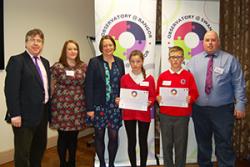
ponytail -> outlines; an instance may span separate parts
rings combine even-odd
[[[142,69],[140,70],[142,70],[143,78],[146,79],[146,72],[143,66],[142,65]]]

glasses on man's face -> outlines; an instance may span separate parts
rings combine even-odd
[[[170,56],[169,59],[172,60],[180,60],[184,57],[182,56]]]
[[[38,43],[39,44],[43,43],[43,40],[42,39],[38,39],[30,38],[29,41],[33,43]]]

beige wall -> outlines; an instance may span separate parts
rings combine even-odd
[[[90,47],[86,38],[87,35],[94,36],[94,0],[4,0],[4,15],[5,61],[7,63],[11,55],[17,54],[24,51],[24,37],[27,31],[33,28],[38,28],[42,29],[45,35],[45,46],[43,52],[43,56],[47,58],[50,61],[51,65],[58,60],[64,40],[73,39],[79,42],[82,61],[88,62],[89,58],[93,56]],[[11,127],[4,121],[4,118],[6,110],[5,98],[3,89],[4,88],[5,70],[0,71],[0,104],[1,108],[0,113],[0,153],[0,165],[3,158],[3,153],[13,151],[13,136]],[[56,135],[56,132],[49,130],[49,137],[53,139]]]

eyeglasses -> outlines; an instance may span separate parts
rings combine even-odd
[[[43,40],[39,39],[30,38],[29,41],[33,43],[38,43],[39,44],[43,43]]]
[[[182,56],[170,56],[169,59],[172,60],[177,59],[175,60],[180,60],[184,57]]]

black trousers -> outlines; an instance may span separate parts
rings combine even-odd
[[[60,161],[60,167],[75,167],[76,165],[76,159],[77,143],[79,131],[78,130],[74,131],[66,131],[58,130],[58,134],[57,149]],[[68,153],[68,159],[66,159],[67,155],[67,151]]]
[[[45,109],[42,120],[41,121],[38,126],[32,127],[22,127],[18,128],[12,126],[14,135],[14,148],[15,150],[14,155],[14,159],[15,167],[41,167],[42,158],[46,148],[47,140],[47,133],[48,113],[48,107],[49,106],[45,105]]]
[[[128,120],[124,121],[127,135],[128,143],[128,153],[130,161],[132,167],[136,167],[137,166],[136,161],[136,125],[138,121],[139,138],[140,156],[140,165],[141,167],[145,167],[146,165],[147,158],[148,154],[148,146],[147,139],[150,122],[145,122],[134,120]]]

